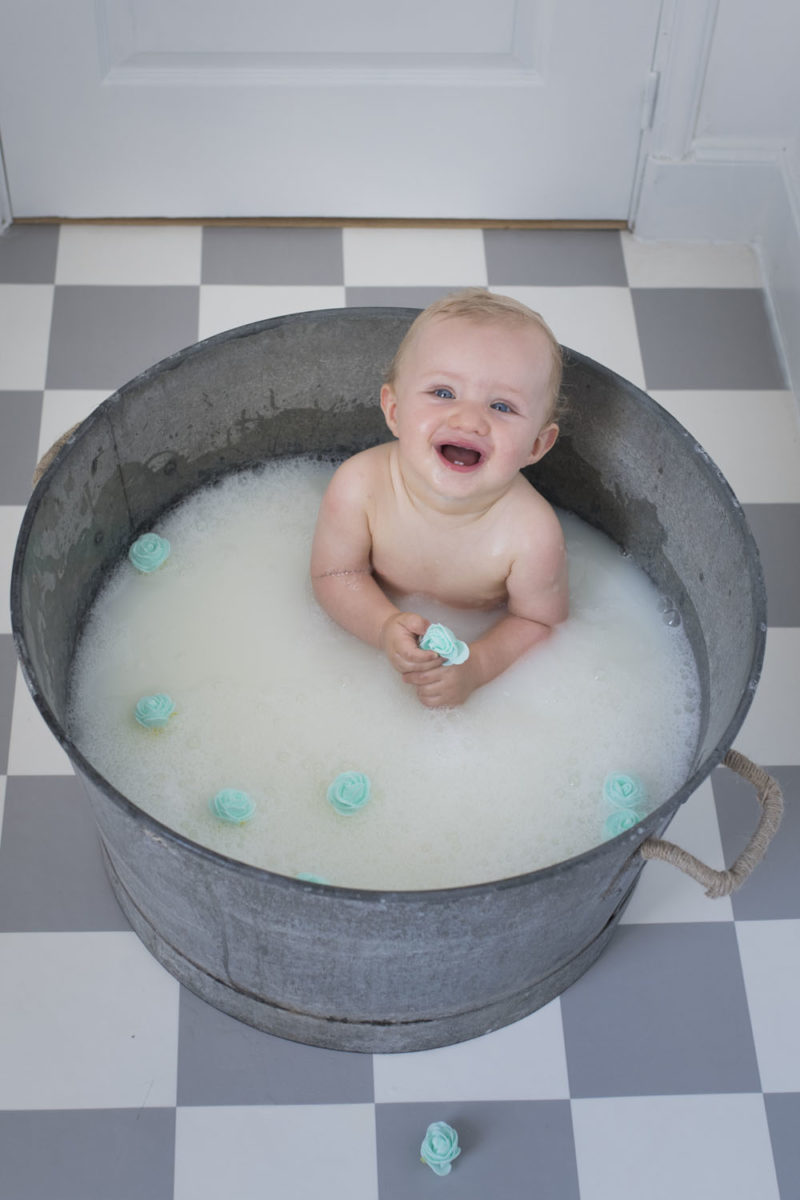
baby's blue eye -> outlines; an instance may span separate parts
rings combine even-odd
[[[434,390],[434,394],[439,398],[446,399],[453,399],[454,397],[452,392],[450,389],[442,387]]]
[[[500,401],[492,403],[491,407],[495,410],[500,412],[509,413],[513,411],[511,407],[504,402],[498,402]]]

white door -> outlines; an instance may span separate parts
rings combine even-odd
[[[0,131],[14,216],[274,216],[625,219],[628,213],[640,137],[643,98],[654,48],[661,0],[3,0],[0,10]]]

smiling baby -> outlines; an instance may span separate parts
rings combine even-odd
[[[354,455],[337,469],[322,501],[312,549],[311,571],[315,597],[336,623],[383,652],[426,707],[457,706],[549,635],[568,614],[568,585],[563,533],[553,509],[520,472],[542,458],[552,447],[559,432],[554,417],[561,378],[561,350],[546,322],[520,302],[480,289],[468,289],[438,301],[418,315],[397,351],[379,399],[394,440]],[[426,595],[455,608],[506,608],[499,622],[472,643],[466,662],[445,666],[438,654],[418,646],[430,623],[420,614],[400,610],[387,593]]]

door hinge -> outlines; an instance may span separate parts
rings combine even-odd
[[[660,80],[660,72],[652,70],[648,74],[645,80],[642,96],[641,117],[640,127],[643,132],[652,127],[658,96]]]

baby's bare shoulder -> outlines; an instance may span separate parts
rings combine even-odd
[[[335,471],[322,499],[317,519],[311,557],[312,574],[317,578],[343,571],[367,571],[369,564],[372,517],[375,505],[375,496],[379,486],[376,482],[385,471],[381,467],[381,446],[359,453],[346,460]]]
[[[508,504],[503,517],[504,521],[508,521],[515,537],[526,543],[531,542],[539,546],[544,542],[563,545],[563,534],[560,522],[553,507],[524,477],[520,476],[518,482],[507,495]]]
[[[390,444],[386,443],[356,453],[341,464],[335,473],[334,479],[343,481],[348,484],[373,480],[382,477],[387,469]]]
[[[514,579],[528,586],[534,581],[559,577],[563,573],[566,556],[563,532],[558,516],[547,500],[523,479],[524,488],[516,489],[504,518],[504,538],[510,564],[509,587]]]
[[[511,569],[507,581],[509,612],[553,626],[564,620],[568,613],[568,577],[566,551],[562,527],[555,510],[540,494],[530,487],[530,494],[521,491],[518,496],[514,520],[509,522],[513,541]]]
[[[343,462],[334,473],[327,491],[327,499],[335,501],[367,501],[381,486],[387,470],[387,445],[380,445],[358,453]]]

